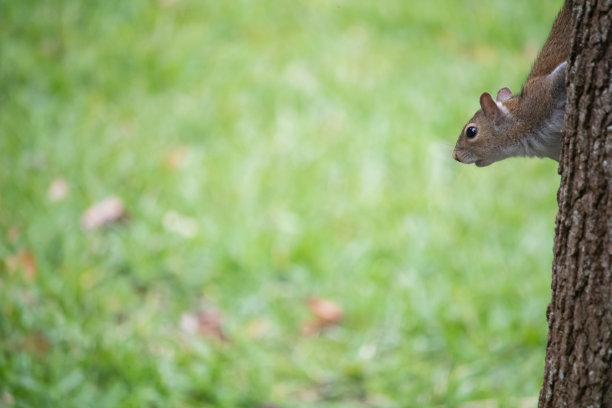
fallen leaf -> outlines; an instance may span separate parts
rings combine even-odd
[[[302,327],[302,334],[307,336],[316,334],[326,328],[339,324],[344,314],[343,309],[336,303],[332,301],[316,297],[312,297],[308,299],[308,306],[312,316],[310,320],[304,323]]]
[[[21,350],[25,351],[31,354],[34,354],[40,357],[44,357],[49,351],[51,347],[51,344],[48,338],[40,331],[37,331],[26,336],[21,342],[19,346]]]
[[[126,217],[126,212],[123,204],[120,198],[113,196],[94,204],[85,211],[81,219],[81,224],[84,229],[89,230],[95,229],[120,221]]]
[[[181,316],[180,327],[184,332],[193,335],[199,335],[205,337],[213,338],[227,343],[229,339],[225,334],[222,328],[222,313],[217,309],[208,305],[202,305],[197,311],[185,313]]]
[[[9,272],[13,273],[19,270],[23,271],[24,275],[28,280],[32,281],[36,276],[37,269],[35,260],[34,256],[30,251],[26,250],[21,250],[14,255],[10,256],[5,259],[5,264]]]
[[[61,178],[56,178],[51,184],[48,190],[48,197],[51,202],[55,202],[60,201],[65,198],[69,191],[69,187],[65,179]]]
[[[308,304],[311,312],[315,318],[320,324],[325,325],[334,325],[338,323],[341,319],[343,315],[343,310],[338,304],[331,301],[320,298],[313,297],[308,300]]]

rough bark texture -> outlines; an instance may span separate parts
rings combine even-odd
[[[539,407],[612,407],[612,114],[612,0],[573,0],[573,24],[574,36],[569,64],[565,126],[566,131],[562,147],[560,165],[561,183],[558,192],[559,210],[556,221],[552,283],[552,300],[548,310],[549,333],[546,354],[544,381],[539,400]]]

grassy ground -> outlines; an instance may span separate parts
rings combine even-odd
[[[547,33],[561,1],[342,1],[205,0],[61,1],[0,0],[0,259],[0,407],[256,407],[271,404],[282,407],[534,407],[542,376],[558,175],[553,161],[514,159],[481,169],[452,162],[449,154],[464,122],[476,110],[479,93],[508,86],[517,91]],[[84,230],[79,223],[86,208],[110,195],[122,198],[130,218],[108,228]],[[311,318],[307,298],[328,298],[344,310],[342,322],[314,335],[303,335],[303,323]],[[49,186],[61,177],[69,191],[49,199]],[[202,316],[196,333],[185,323]]]

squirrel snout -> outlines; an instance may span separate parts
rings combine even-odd
[[[459,156],[456,151],[457,150],[453,151],[452,156],[456,161],[461,162],[461,160]]]

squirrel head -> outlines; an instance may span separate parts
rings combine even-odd
[[[500,89],[494,101],[489,93],[483,93],[480,98],[480,108],[464,127],[453,151],[453,156],[457,161],[467,164],[475,163],[479,168],[513,156],[524,156],[547,157],[558,160],[560,149],[560,143],[564,117],[566,94],[565,82],[567,63],[563,61],[548,75],[528,79],[520,95],[515,95],[507,88]]]
[[[495,101],[489,93],[483,93],[480,98],[481,107],[464,127],[453,152],[453,156],[457,161],[467,164],[475,163],[479,167],[484,167],[509,156],[504,153],[504,148],[508,142],[508,133],[512,131],[516,121],[509,113],[509,106],[513,105],[515,97],[509,88],[503,88],[498,91]]]

